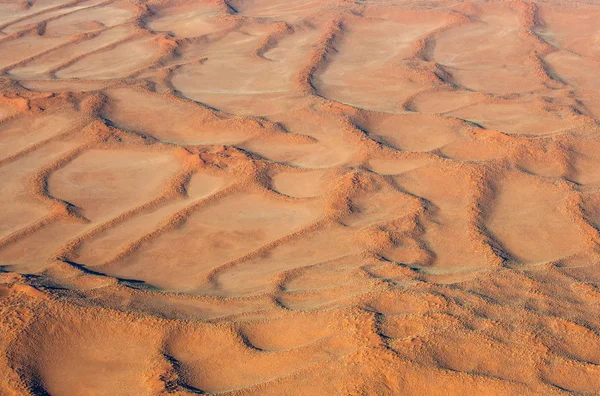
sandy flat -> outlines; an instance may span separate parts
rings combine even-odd
[[[537,0],[365,0],[0,0],[0,374],[0,395],[364,395],[448,395],[600,394],[600,5],[597,1]]]

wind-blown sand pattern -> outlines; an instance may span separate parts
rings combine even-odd
[[[0,395],[320,394],[599,394],[600,388],[600,4],[594,0],[364,0],[2,0],[0,6]]]

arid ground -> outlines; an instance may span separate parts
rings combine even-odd
[[[0,395],[146,395],[237,394],[298,395],[362,394],[451,395],[600,394],[600,1],[586,0],[0,0]]]

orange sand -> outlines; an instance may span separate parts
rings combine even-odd
[[[201,393],[293,395],[366,394],[449,395],[600,394],[600,3],[594,0],[0,0],[0,389],[0,395],[188,395]]]

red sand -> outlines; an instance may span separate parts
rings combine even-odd
[[[525,0],[389,0],[71,0],[0,1],[0,395],[319,394],[600,394],[600,5],[595,1]]]

